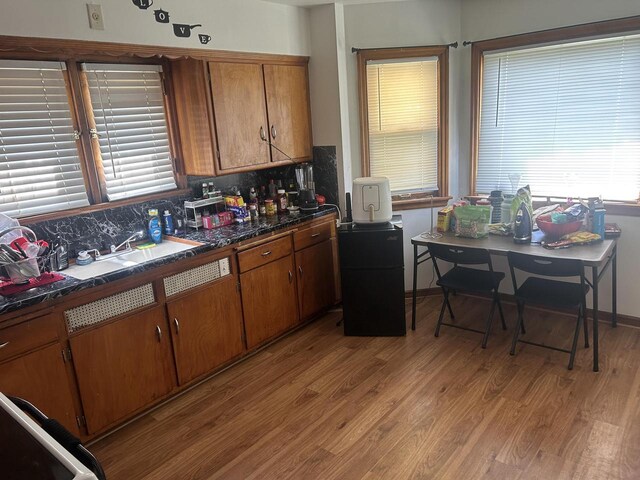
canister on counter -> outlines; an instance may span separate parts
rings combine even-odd
[[[274,216],[277,214],[275,202],[271,199],[266,199],[265,202],[266,216],[269,217]]]

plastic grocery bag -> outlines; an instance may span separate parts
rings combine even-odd
[[[482,238],[488,236],[488,227],[491,222],[491,206],[487,205],[468,205],[455,208],[454,213],[456,220],[456,228],[455,232],[456,236],[471,238]]]

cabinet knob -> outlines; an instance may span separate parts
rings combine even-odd
[[[292,283],[293,279],[293,275],[291,271],[288,272],[289,278],[289,283]]]
[[[162,338],[162,331],[160,327],[161,326],[156,325],[156,334],[159,342],[161,342]]]
[[[276,125],[272,125],[271,128],[271,133],[272,139],[276,140],[277,132],[275,126]]]
[[[180,325],[178,320],[179,319],[175,318],[174,319],[175,330],[176,334],[179,334],[180,329]]]
[[[0,344],[0,349],[1,349],[8,346],[10,343],[8,340],[7,342],[1,343]]]
[[[302,277],[303,273],[303,271],[302,266],[298,266],[298,270],[301,277]]]
[[[261,126],[260,129],[260,137],[262,141],[267,141],[265,131],[263,126]]]

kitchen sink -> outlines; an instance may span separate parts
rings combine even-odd
[[[197,247],[201,243],[186,241],[178,241],[163,239],[163,242],[153,247],[139,250],[134,248],[131,252],[120,253],[116,256],[112,256],[82,266],[74,264],[62,272],[66,275],[81,280],[83,280],[108,274],[120,270],[139,265]]]

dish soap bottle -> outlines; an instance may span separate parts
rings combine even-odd
[[[169,210],[165,210],[163,215],[163,219],[164,231],[165,235],[173,235],[174,233],[173,221],[172,216]]]
[[[162,242],[162,231],[159,218],[157,209],[149,209],[148,212],[149,217],[148,224],[148,233],[150,240],[157,244]]]

